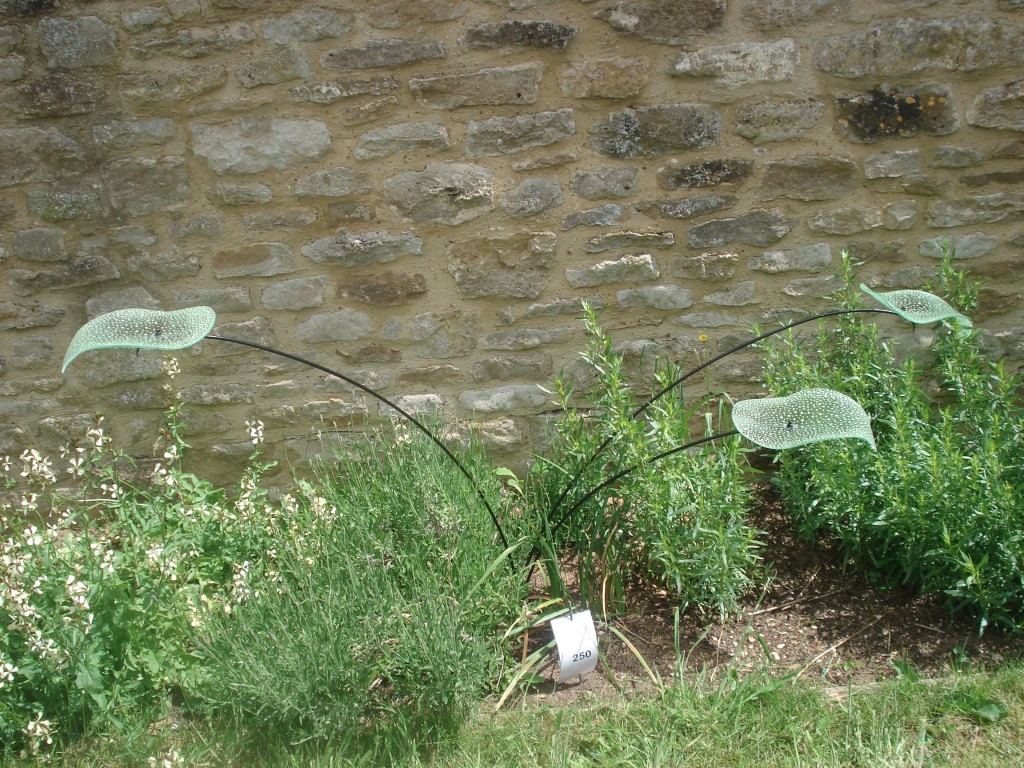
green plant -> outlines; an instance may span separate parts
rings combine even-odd
[[[809,386],[835,387],[858,399],[873,416],[879,451],[872,456],[858,444],[836,444],[825,450],[813,446],[780,456],[776,482],[792,514],[806,535],[828,530],[851,559],[882,584],[906,584],[944,599],[952,609],[975,612],[981,627],[994,622],[1013,629],[1024,629],[1024,410],[1020,380],[982,354],[977,334],[962,324],[938,328],[927,362],[900,361],[891,343],[881,337],[877,328],[853,314],[830,328],[819,326],[812,343],[793,336],[770,348],[764,383],[771,392],[784,393]],[[939,290],[964,311],[970,311],[976,302],[976,287],[952,265],[952,253],[948,253],[938,269]],[[853,288],[853,265],[844,259],[844,290],[836,297],[843,307],[855,307],[858,300]]]

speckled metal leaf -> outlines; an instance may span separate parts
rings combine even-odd
[[[916,290],[899,290],[886,293],[878,293],[861,284],[860,289],[883,305],[913,324],[929,324],[943,320],[950,319],[966,327],[973,327],[971,320],[957,311],[944,300],[928,292]]]
[[[732,412],[733,425],[745,438],[760,446],[775,450],[780,450],[821,441],[845,438],[864,439],[874,450],[875,444],[869,417],[858,403],[842,393],[827,389],[809,389],[784,397],[737,401]]]
[[[197,343],[209,333],[216,320],[216,314],[211,307],[199,306],[173,311],[162,311],[132,308],[113,311],[96,317],[80,328],[73,338],[65,356],[62,368],[63,373],[74,358],[87,351],[104,348],[131,348],[171,350],[187,347]]]

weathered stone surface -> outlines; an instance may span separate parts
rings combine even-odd
[[[310,85],[305,84],[292,87],[289,91],[290,96],[293,101],[314,103],[324,105],[332,104],[338,101],[358,96],[381,96],[400,87],[397,79],[390,75],[382,75],[377,77],[367,78],[349,78],[342,80],[332,80]]]
[[[635,189],[638,169],[634,167],[603,167],[587,170],[582,170],[574,172],[570,180],[570,189],[578,195],[588,200],[620,199],[631,196]]]
[[[0,0],[0,13],[13,16],[29,16],[51,10],[58,5],[58,0]]]
[[[510,117],[499,116],[483,120],[472,120],[468,122],[465,152],[468,157],[499,156],[518,152],[563,141],[573,135],[576,129],[573,109],[561,109],[556,111],[535,113]]]
[[[743,306],[758,303],[756,283],[752,281],[743,281],[728,289],[703,296],[704,302],[721,306]]]
[[[736,204],[736,198],[731,196],[720,196],[715,195],[693,197],[676,200],[646,201],[636,204],[636,210],[652,218],[687,219],[731,208]]]
[[[615,249],[634,248],[669,248],[674,244],[675,238],[672,232],[642,232],[624,231],[604,234],[589,238],[584,247],[585,251],[591,253],[597,253]]]
[[[810,98],[799,100],[788,100],[768,99],[758,102],[736,107],[734,133],[752,141],[756,145],[799,138],[824,115],[825,104],[817,99]]]
[[[38,227],[30,229],[18,231],[11,236],[11,250],[14,256],[23,260],[43,262],[68,261],[69,255],[64,244],[63,231],[55,228]]]
[[[133,254],[128,257],[126,264],[129,273],[146,281],[155,282],[180,279],[193,276],[199,273],[201,265],[199,259],[195,254],[189,253],[182,254],[177,247],[173,247],[169,250],[158,252],[142,252]]]
[[[391,307],[407,304],[426,294],[428,289],[425,276],[419,273],[410,273],[391,270],[383,270],[369,275],[355,275],[338,278],[336,294],[338,298],[351,299],[375,306]]]
[[[8,281],[15,295],[24,296],[48,289],[59,289],[76,288],[121,278],[120,270],[112,262],[100,255],[90,255],[75,260],[69,264],[58,269],[37,271],[17,269],[8,269]]]
[[[177,220],[172,222],[169,228],[169,233],[172,239],[181,240],[194,237],[207,238],[217,238],[224,234],[222,217],[216,214],[200,214],[184,220]]]
[[[301,248],[302,254],[312,262],[319,263],[337,264],[341,266],[359,266],[393,261],[403,255],[421,253],[423,240],[409,233],[394,234],[384,231],[370,231],[358,233],[343,232],[338,235],[320,239]]]
[[[327,279],[325,275],[317,275],[273,283],[265,287],[261,293],[260,302],[264,308],[271,310],[280,310],[297,311],[302,309],[319,307],[323,304]]]
[[[96,144],[110,150],[120,150],[149,145],[160,145],[171,141],[177,134],[177,124],[171,118],[158,118],[118,120],[93,125],[91,131]]]
[[[173,104],[211,92],[225,85],[228,78],[228,71],[223,65],[215,63],[203,63],[180,67],[175,67],[169,70],[161,69],[134,75],[126,75],[121,78],[121,94],[129,104],[140,106],[150,106],[160,104]]]
[[[876,88],[865,95],[836,97],[835,101],[838,117],[836,127],[846,138],[858,143],[867,143],[891,136],[912,136],[919,132],[931,135],[948,135],[959,129],[959,119],[953,103],[952,92],[947,86],[922,86],[914,89],[906,89],[894,87]]]
[[[1018,80],[1007,85],[984,90],[976,97],[967,111],[966,118],[968,123],[985,128],[995,128],[1007,130],[1024,131],[1024,80]]]
[[[557,152],[550,155],[542,155],[522,160],[516,161],[512,163],[512,170],[518,172],[530,172],[564,165],[577,162],[579,159],[579,153],[572,151],[566,152]]]
[[[316,211],[308,209],[301,209],[280,213],[266,213],[248,214],[242,218],[242,226],[251,231],[273,231],[299,228],[315,224],[318,220]]]
[[[389,94],[365,101],[356,106],[341,109],[341,123],[346,126],[352,126],[383,119],[392,107],[397,106],[399,102],[396,96]]]
[[[266,185],[258,182],[246,183],[220,182],[207,190],[207,198],[216,205],[246,207],[266,204],[271,202],[273,198],[272,190]]]
[[[362,312],[348,308],[336,311],[316,314],[295,327],[295,339],[305,343],[320,343],[356,340],[365,336],[372,332],[372,324],[368,315]]]
[[[919,153],[917,149],[870,155],[864,158],[864,174],[866,179],[895,178],[920,172]]]
[[[103,215],[103,205],[98,193],[91,191],[63,191],[53,192],[34,190],[26,194],[26,202],[29,213],[42,221],[55,222],[78,220],[83,221],[94,221]]]
[[[721,115],[715,110],[703,104],[671,104],[635,108],[613,113],[593,124],[587,142],[587,146],[609,156],[621,158],[653,157],[685,149],[703,149],[718,143],[721,127]]]
[[[310,74],[310,67],[306,58],[298,48],[291,46],[283,46],[268,54],[256,58],[234,71],[243,88],[252,88],[263,85],[270,85],[309,78]]]
[[[130,225],[128,226],[106,228],[102,233],[83,237],[81,241],[82,252],[99,252],[109,254],[135,253],[142,249],[146,249],[154,245],[159,239],[158,235],[145,225]]]
[[[1016,184],[1024,182],[1024,168],[1004,171],[995,171],[987,173],[965,175],[959,178],[960,183],[969,187],[979,187],[994,183],[1003,185]]]
[[[502,21],[482,23],[469,27],[460,39],[460,44],[466,49],[495,49],[550,48],[561,51],[565,48],[578,31],[578,26],[567,24],[560,24],[550,21],[520,20],[507,19]]]
[[[808,21],[815,17],[827,15],[831,18],[838,17],[842,18],[851,4],[851,0],[745,0],[743,10],[744,21],[759,29],[768,31],[779,30],[791,31],[794,26]]]
[[[250,404],[254,402],[255,396],[253,387],[245,384],[227,383],[219,383],[215,384],[196,384],[183,386],[180,391],[182,401],[191,405],[204,406],[240,404]]]
[[[39,304],[29,304],[0,300],[0,330],[20,330],[39,327],[47,327],[56,325],[66,316],[66,310],[56,307]]]
[[[740,216],[714,220],[695,226],[688,231],[688,246],[695,248],[717,247],[733,243],[744,243],[761,247],[771,245],[785,237],[793,229],[793,224],[782,211],[769,209],[755,209]]]
[[[749,177],[754,167],[753,161],[733,158],[726,158],[679,166],[673,163],[658,170],[658,183],[662,188],[671,190],[701,188],[723,184],[734,184],[741,183]]]
[[[281,170],[300,163],[319,159],[330,150],[331,138],[324,122],[307,120],[261,119],[243,118],[224,125],[207,125],[195,123],[190,126],[194,154],[216,174],[233,173],[251,174],[269,170]]]
[[[471,3],[467,0],[395,0],[376,5],[365,21],[375,28],[396,29],[408,24],[421,25],[425,23],[437,23],[460,18],[470,11]]]
[[[384,195],[402,216],[416,222],[434,222],[451,225],[457,225],[476,218],[494,209],[494,179],[492,173],[481,166],[462,163],[429,164],[423,171],[397,174],[384,182]]]
[[[856,183],[857,165],[851,158],[825,155],[813,156],[804,156],[767,163],[758,195],[761,200],[769,200],[782,197],[805,201],[828,200],[840,198],[850,193]]]
[[[336,198],[365,193],[372,188],[371,178],[369,174],[344,167],[337,167],[318,171],[308,175],[300,177],[296,182],[295,193],[297,197],[323,197]]]
[[[991,153],[992,159],[1024,159],[1024,138],[1018,138],[1001,141]]]
[[[434,153],[448,150],[450,146],[448,131],[441,123],[433,121],[405,123],[374,129],[360,136],[354,150],[354,155],[357,159],[364,160],[383,158],[399,152],[412,151],[420,153]]]
[[[691,307],[693,303],[692,295],[689,290],[677,285],[658,285],[622,290],[617,292],[616,299],[619,307],[625,309],[679,310]]]
[[[159,160],[147,158],[128,158],[110,163],[104,170],[104,177],[108,190],[110,204],[113,209],[129,216],[138,216],[173,209],[187,202],[190,196],[190,187],[188,166],[183,158],[167,156]]]
[[[776,251],[766,251],[761,256],[750,259],[749,269],[757,271],[761,271],[771,274],[784,272],[799,271],[816,273],[833,267],[833,257],[829,243],[822,242],[793,249]]]
[[[399,66],[413,62],[445,57],[445,49],[440,40],[434,39],[413,40],[409,39],[392,38],[372,40],[362,47],[337,49],[326,52],[320,58],[321,65],[328,69],[345,70]]]
[[[73,69],[111,65],[116,63],[117,57],[115,31],[95,16],[83,16],[74,19],[62,18],[42,19],[39,24],[40,38],[40,46],[50,68]]]
[[[973,72],[999,66],[1019,66],[1024,63],[1024,29],[984,16],[975,15],[941,19],[889,19],[874,21],[866,29],[826,38],[817,47],[814,63],[819,70],[844,77],[855,78],[870,76],[889,77],[912,74],[930,70]]]
[[[542,352],[525,352],[517,355],[495,355],[482,357],[474,363],[472,370],[472,377],[479,381],[505,381],[515,379],[523,379],[546,380],[553,371],[553,359],[550,354]]]
[[[783,289],[783,293],[788,296],[801,297],[826,298],[842,288],[842,281],[834,275],[820,278],[801,278],[790,281]]]
[[[26,60],[23,56],[17,55],[0,57],[0,82],[14,82],[20,80],[26,76],[27,70]]]
[[[939,237],[923,241],[919,244],[920,255],[940,260],[944,254],[943,244],[948,242],[949,247],[953,250],[956,259],[975,259],[989,254],[999,246],[999,238],[982,232],[977,232],[959,236]]]
[[[452,110],[460,106],[476,106],[500,104],[530,104],[535,102],[540,92],[541,79],[544,75],[544,65],[539,61],[531,61],[512,67],[494,67],[462,75],[441,75],[425,78],[410,78],[409,85],[417,101],[438,110]]]
[[[889,241],[865,240],[849,241],[844,247],[856,261],[870,264],[874,262],[897,263],[905,261],[907,257],[906,253],[907,245],[906,240],[898,239]]]
[[[712,77],[714,83],[726,88],[736,88],[754,83],[783,81],[791,78],[800,60],[799,51],[794,40],[786,38],[775,42],[741,42],[711,46],[680,54],[672,70],[672,74],[679,76]]]
[[[134,286],[132,287],[113,289],[91,297],[86,302],[86,312],[89,319],[114,311],[128,308],[161,309],[160,302],[143,287]]]
[[[521,218],[542,215],[565,202],[558,176],[551,176],[539,178],[527,179],[508,191],[502,204],[502,209],[511,216]]]
[[[85,154],[80,143],[52,128],[25,127],[0,129],[0,154],[3,158],[0,168],[0,188],[23,183],[39,181],[46,182],[52,181],[65,173],[79,170],[84,166]]]
[[[888,230],[903,230],[910,229],[917,220],[918,202],[914,200],[905,200],[892,203],[883,208],[883,227]]]
[[[284,243],[265,242],[253,244],[230,250],[220,251],[213,256],[212,265],[215,278],[231,278],[251,276],[266,277],[294,272],[294,253],[291,247]]]
[[[618,32],[635,35],[659,43],[670,45],[682,45],[693,42],[695,36],[718,29],[722,25],[726,10],[726,0],[623,0],[597,12],[593,16],[607,23]]]
[[[555,254],[556,236],[549,232],[507,234],[493,235],[463,240],[448,247],[447,269],[454,279],[459,293],[466,298],[478,298],[488,296],[499,296],[511,298],[537,298],[548,283],[556,261]]]
[[[340,201],[330,203],[323,213],[323,220],[329,226],[335,226],[339,224],[355,222],[367,222],[372,220],[377,216],[374,208],[357,201]],[[315,211],[310,211],[311,217],[310,221],[305,221],[305,214],[301,223],[314,223],[317,218]]]
[[[601,98],[622,99],[637,96],[650,81],[649,64],[645,59],[621,57],[615,56],[589,59],[562,65],[557,72],[557,78],[562,95],[567,98]]]
[[[249,289],[241,286],[233,286],[221,288],[190,288],[177,290],[172,294],[174,305],[178,307],[201,306],[208,306],[214,309],[218,314],[251,312],[253,306]]]
[[[576,212],[565,217],[562,222],[562,229],[568,230],[580,226],[617,226],[622,220],[623,210],[620,205],[608,204],[597,208]]]
[[[720,311],[709,311],[707,312],[698,312],[690,313],[678,317],[673,320],[674,324],[680,325],[691,328],[717,328],[732,325],[737,325],[739,321],[736,315],[728,312]]]
[[[592,266],[578,269],[571,268],[565,270],[566,279],[572,288],[583,288],[622,282],[645,282],[659,278],[660,272],[651,255],[647,254],[627,255],[615,260],[605,261]]]
[[[684,256],[674,261],[672,265],[672,276],[709,282],[726,282],[734,277],[740,254],[733,252],[709,252],[691,256]]]
[[[28,79],[16,86],[0,91],[0,106],[16,113],[30,117],[47,118],[89,114],[103,108],[109,100],[109,93],[95,78],[67,71],[60,70],[35,78]]]
[[[507,385],[488,389],[466,390],[459,394],[458,403],[462,408],[476,413],[521,412],[533,413],[543,407],[547,401],[547,395],[536,385],[522,384],[518,385]]]
[[[1001,192],[993,194],[973,196],[955,199],[933,201],[928,206],[926,217],[927,225],[934,227],[952,227],[965,225],[1017,220],[1024,217],[1024,193],[1008,192]]]
[[[445,313],[423,312],[413,317],[409,323],[408,333],[409,339],[415,343],[415,353],[417,357],[446,359],[465,355],[475,349],[479,335],[476,318],[459,310]]]
[[[931,168],[963,168],[976,166],[982,164],[985,158],[984,153],[977,148],[953,146],[939,146],[933,150]]]
[[[131,50],[136,54],[145,58],[162,54],[189,59],[205,57],[214,54],[234,51],[250,45],[257,38],[250,24],[242,22],[234,22],[210,27],[199,27],[183,29],[173,32],[164,31],[132,45]]]
[[[28,337],[18,336],[8,343],[6,352],[10,355],[8,359],[12,368],[19,369],[35,369],[53,365],[56,361],[56,352],[49,338],[45,336],[32,336]]]
[[[258,316],[239,322],[227,322],[217,324],[213,330],[215,334],[272,347],[277,345],[277,340],[268,320],[264,317]],[[230,344],[215,344],[212,351],[215,358],[209,365],[208,373],[214,373],[221,369],[222,364],[220,359],[226,357],[232,357],[252,354],[252,350],[242,345]]]
[[[278,45],[286,45],[299,42],[313,42],[342,37],[350,31],[354,24],[354,17],[351,13],[334,11],[321,8],[310,8],[297,10],[280,16],[267,18],[260,25],[260,30],[264,39]]]
[[[811,232],[837,235],[848,235],[862,232],[882,226],[883,220],[882,210],[878,208],[864,208],[847,207],[833,210],[820,210],[811,218],[806,223]]]

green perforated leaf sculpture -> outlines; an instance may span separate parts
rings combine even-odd
[[[81,327],[73,338],[65,356],[62,368],[62,373],[76,357],[87,351],[104,348],[130,348],[172,350],[190,346],[198,342],[211,331],[217,316],[211,307],[198,306],[174,311],[162,311],[133,308],[114,311],[98,316]]]
[[[929,324],[948,319],[968,328],[973,325],[970,319],[957,311],[943,299],[928,292],[917,290],[899,290],[886,293],[878,293],[861,284],[860,289],[886,307],[913,324]]]
[[[867,441],[874,450],[875,443],[868,415],[856,401],[837,391],[826,389],[809,389],[784,397],[747,400],[736,402],[732,412],[733,424],[740,434],[757,445],[774,450],[786,449],[821,441],[845,438],[854,438]]]

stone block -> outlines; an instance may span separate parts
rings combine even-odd
[[[448,247],[447,269],[454,279],[460,295],[466,298],[497,296],[512,298],[536,298],[541,294],[548,282],[556,262],[555,250],[556,236],[549,232],[521,232],[508,235],[493,235],[464,239]]]
[[[851,158],[826,155],[811,155],[770,162],[766,164],[761,186],[758,192],[759,200],[770,200],[781,197],[805,201],[828,200],[841,198],[851,193],[857,181],[857,165]]]
[[[733,278],[735,274],[740,254],[733,252],[708,252],[697,255],[681,257],[672,263],[672,276],[708,282],[725,282]]]
[[[153,252],[146,251],[132,254],[128,257],[126,265],[129,274],[150,282],[156,282],[180,279],[193,276],[199,273],[201,265],[199,259],[195,254],[189,253],[182,254],[176,246],[167,251]]]
[[[221,279],[244,277],[267,277],[295,272],[293,248],[285,243],[265,242],[252,244],[229,250],[221,251],[213,255],[212,264],[214,276]]]
[[[654,157],[683,150],[703,149],[718,143],[721,127],[721,115],[715,110],[703,104],[670,104],[626,109],[613,113],[593,124],[587,140],[588,147],[609,156],[620,158]]]
[[[826,298],[842,289],[842,280],[835,276],[817,278],[801,278],[792,280],[784,286],[782,292],[786,295],[801,298],[805,297],[816,298]]]
[[[523,218],[542,215],[547,213],[564,202],[564,196],[557,176],[527,179],[508,191],[502,204],[502,209],[510,215],[516,218]]]
[[[553,370],[553,359],[550,354],[542,352],[526,352],[519,354],[493,355],[480,358],[474,364],[472,370],[472,377],[479,381],[504,381],[517,379],[534,380],[546,380],[551,374]]]
[[[347,70],[388,67],[395,67],[410,63],[445,57],[445,48],[440,40],[430,38],[417,40],[412,39],[391,38],[372,40],[362,47],[345,48],[328,51],[321,55],[320,62],[324,68],[336,70]]]
[[[384,196],[403,217],[418,223],[435,222],[450,225],[457,225],[476,218],[494,209],[494,175],[485,168],[477,165],[461,163],[429,164],[423,171],[401,173],[387,179],[384,184]]]
[[[324,299],[324,291],[327,280],[326,276],[320,275],[312,276],[277,282],[268,285],[261,291],[260,302],[263,307],[270,310],[295,311],[322,306]]]
[[[857,143],[868,143],[892,136],[912,136],[920,132],[935,136],[951,134],[959,129],[959,121],[954,104],[951,90],[944,86],[922,86],[911,89],[890,86],[876,88],[865,95],[836,97],[835,101],[838,117],[836,127],[845,137]]]
[[[688,232],[688,245],[693,248],[719,247],[727,244],[740,243],[763,247],[774,244],[786,236],[793,229],[793,224],[780,209],[754,209],[739,216],[713,220],[693,227]]]
[[[744,306],[759,303],[755,281],[743,281],[728,289],[708,294],[703,297],[704,302],[721,306]]]
[[[1017,80],[1004,86],[986,89],[976,96],[967,111],[966,118],[968,123],[979,127],[1018,131],[1024,131],[1024,80]]]
[[[823,242],[793,249],[776,251],[766,251],[760,256],[750,260],[750,269],[771,274],[786,272],[797,271],[816,273],[832,268],[834,260],[831,249],[828,243]]]
[[[482,341],[482,349],[492,351],[524,351],[534,349],[544,345],[561,343],[571,337],[574,333],[574,328],[566,326],[551,328],[528,328],[487,334]]]
[[[235,207],[246,207],[269,204],[273,199],[272,190],[265,184],[257,182],[246,183],[226,182],[219,182],[207,190],[207,198],[216,205]]]
[[[919,153],[917,149],[870,155],[864,158],[864,174],[866,179],[896,178],[920,172]]]
[[[304,80],[310,76],[310,68],[307,59],[297,47],[283,46],[263,56],[257,57],[235,70],[236,76],[243,88],[253,88],[258,86],[278,84],[296,80]]]
[[[191,288],[175,290],[172,295],[175,307],[208,306],[214,309],[218,314],[251,312],[253,306],[249,289],[242,286],[234,286],[221,288]]]
[[[365,19],[372,27],[386,29],[396,29],[408,25],[433,24],[460,18],[471,10],[470,0],[391,0],[374,6],[373,11]]]
[[[107,107],[110,100],[110,91],[94,76],[87,76],[70,71],[58,70],[47,74],[22,81],[17,85],[0,91],[0,106],[11,112],[34,118],[50,118],[89,114]]]
[[[539,61],[531,61],[511,67],[493,67],[462,75],[439,75],[423,78],[410,78],[409,86],[418,101],[437,110],[452,110],[461,106],[476,106],[506,104],[530,104],[536,102],[540,91],[541,79],[544,75],[544,65]]]
[[[218,238],[224,234],[223,221],[220,215],[214,214],[200,214],[184,220],[174,220],[168,228],[170,237],[175,240],[180,240],[197,237],[212,239]]]
[[[360,266],[391,262],[406,254],[419,255],[422,249],[422,240],[414,235],[408,233],[394,234],[384,231],[370,231],[357,233],[342,232],[338,235],[319,239],[302,247],[301,253],[315,264],[336,264],[342,266]]]
[[[14,232],[11,238],[11,251],[15,257],[28,261],[43,262],[64,262],[70,258],[64,243],[64,233],[60,229],[45,227],[38,227]]]
[[[398,88],[399,84],[396,78],[390,75],[383,75],[369,78],[350,78],[320,82],[315,84],[304,84],[292,87],[289,91],[292,101],[329,105],[341,100],[361,96],[382,96]]]
[[[999,247],[999,238],[982,232],[976,232],[960,236],[942,237],[933,238],[923,241],[919,244],[919,252],[923,256],[940,260],[944,254],[943,244],[947,243],[954,253],[955,259],[977,259],[992,252]]]
[[[45,290],[79,288],[121,278],[121,272],[114,263],[100,255],[90,255],[76,259],[65,266],[56,269],[36,270],[8,269],[8,281],[14,295],[25,296]]]
[[[737,203],[736,197],[728,196],[711,195],[709,196],[698,196],[676,200],[645,201],[635,205],[638,211],[652,218],[687,219],[731,208]]]
[[[355,310],[346,308],[340,310],[316,314],[296,326],[295,335],[296,339],[302,342],[311,344],[355,340],[363,337],[372,332],[372,324],[368,314]]]
[[[415,353],[417,357],[447,359],[467,354],[475,349],[480,334],[475,317],[458,310],[443,313],[429,312],[419,313],[408,322],[408,338],[415,343]]]
[[[24,57],[19,55],[11,56],[0,56],[0,82],[14,82],[23,79],[27,73],[26,61]]]
[[[891,203],[883,208],[883,227],[888,230],[906,230],[912,228],[917,219],[918,201],[914,200],[904,200]]]
[[[129,216],[138,216],[176,209],[189,201],[191,191],[188,167],[184,158],[167,156],[158,160],[149,158],[128,158],[112,162],[105,167],[103,175],[108,191],[110,205],[114,210]]]
[[[1014,192],[999,192],[999,193],[933,201],[927,206],[926,221],[928,226],[944,228],[968,225],[1020,220],[1024,215],[1024,193]]]
[[[639,248],[643,249],[654,248],[664,249],[672,246],[675,242],[674,234],[670,232],[643,232],[621,231],[603,234],[591,238],[584,244],[584,250],[589,253],[598,253],[610,250],[630,248]]]
[[[565,49],[569,42],[578,33],[578,27],[571,24],[561,24],[551,21],[506,19],[501,21],[480,23],[469,27],[460,38],[460,44],[466,49],[502,49],[547,48],[561,51]]]
[[[866,208],[846,207],[832,210],[820,210],[811,218],[807,222],[808,228],[811,232],[835,235],[847,235],[859,233],[883,226],[883,214],[881,209],[872,207]]]
[[[679,166],[673,163],[658,169],[658,183],[660,187],[670,190],[702,188],[724,184],[737,184],[747,180],[754,168],[753,161],[734,158],[726,158]]]
[[[87,299],[85,305],[87,316],[90,319],[109,312],[123,309],[134,308],[157,310],[162,309],[160,302],[144,288],[139,286],[119,288],[103,292]]]
[[[178,131],[176,122],[168,118],[154,118],[121,120],[117,119],[104,123],[94,124],[91,129],[93,140],[100,146],[108,150],[123,150],[141,146],[159,145],[167,143],[176,137]]]
[[[411,273],[392,270],[381,270],[372,274],[344,276],[338,279],[336,297],[343,299],[351,299],[374,306],[390,307],[408,304],[426,295],[428,288],[425,276],[419,273]]]
[[[468,123],[465,149],[467,157],[501,156],[556,143],[567,139],[575,133],[576,128],[573,110],[568,108],[549,112],[544,112],[507,117],[499,116],[481,120],[472,120]]]
[[[158,55],[168,55],[180,58],[191,59],[206,57],[214,54],[231,52],[247,47],[257,38],[250,24],[242,22],[233,22],[210,27],[199,27],[180,29],[175,32],[161,30],[148,38],[140,40],[131,46],[132,52],[141,57],[146,58]]]
[[[638,169],[633,167],[601,167],[587,170],[582,170],[574,172],[570,180],[570,189],[579,196],[589,200],[619,199],[631,196],[635,192]]]
[[[344,167],[338,167],[321,170],[298,178],[295,185],[295,193],[297,197],[316,197],[339,198],[368,192],[372,187],[371,178],[369,174]]]
[[[300,42],[307,43],[342,37],[351,31],[355,22],[353,14],[343,11],[335,11],[322,8],[298,9],[280,16],[270,17],[262,21],[259,26],[261,34],[265,40],[278,45],[287,45]]]
[[[310,120],[241,118],[224,125],[208,125],[193,123],[190,127],[194,154],[216,174],[234,173],[249,174],[272,170],[282,170],[301,163],[319,159],[329,151],[332,143],[327,127],[323,122]]]
[[[84,169],[85,163],[85,152],[78,142],[53,128],[17,127],[0,129],[0,155],[4,158],[0,166],[0,188],[31,182],[50,182],[63,175]]]
[[[615,226],[622,222],[623,210],[621,206],[616,204],[608,204],[595,208],[576,212],[565,217],[562,222],[562,229],[568,230],[580,226]]]
[[[48,67],[71,70],[87,67],[99,67],[117,64],[118,56],[115,31],[96,16],[83,16],[76,18],[50,18],[39,21],[40,45]]]
[[[597,98],[624,99],[636,96],[650,83],[649,64],[645,59],[614,56],[589,59],[564,64],[557,70],[557,79],[563,97],[580,99]]]
[[[124,75],[120,79],[122,97],[130,105],[141,107],[168,104],[176,104],[209,93],[222,87],[227,83],[228,75],[227,69],[220,63],[201,63],[165,69],[156,69],[138,74]]]
[[[252,231],[273,231],[295,229],[315,224],[318,220],[316,212],[310,209],[300,209],[278,213],[264,213],[248,214],[242,218],[242,224],[245,229]],[[325,222],[329,223],[328,217],[325,216]]]
[[[818,17],[826,16],[830,19],[845,20],[852,0],[745,0],[742,13],[744,21],[758,29],[766,31],[786,31],[791,33],[794,27],[808,22]]]
[[[809,98],[797,100],[768,99],[751,104],[741,105],[736,108],[734,133],[746,138],[756,145],[772,142],[799,139],[824,115],[825,104],[817,99]]]
[[[548,396],[536,385],[518,384],[485,389],[465,390],[458,395],[458,404],[462,408],[475,413],[519,412],[534,413],[546,405]]]
[[[367,160],[383,158],[401,152],[411,151],[424,154],[446,151],[450,148],[448,129],[438,122],[430,121],[397,124],[375,129],[363,134],[359,137],[353,154],[358,160]]]
[[[791,79],[800,60],[799,51],[794,40],[787,38],[774,42],[740,42],[711,46],[680,54],[671,71],[673,75],[680,76],[711,77],[716,85],[730,89],[758,83],[783,81]]]
[[[977,148],[946,145],[935,148],[932,155],[931,168],[952,168],[956,169],[976,166],[982,164],[985,159],[984,153]]]
[[[0,300],[0,330],[4,331],[13,330],[21,330],[39,327],[48,327],[58,325],[68,312],[62,308],[37,303],[29,304]]]
[[[651,255],[647,254],[625,255],[618,259],[601,262],[593,266],[581,268],[570,268],[565,270],[566,279],[572,288],[583,288],[623,282],[633,283],[650,281],[659,278],[660,272]]]
[[[691,292],[687,289],[677,285],[659,285],[621,290],[616,293],[616,299],[619,307],[625,309],[648,309],[664,311],[686,309],[692,306],[693,302]]]
[[[704,312],[695,312],[680,316],[674,319],[672,323],[690,328],[717,328],[739,324],[737,316],[729,312],[721,311],[706,311]]]
[[[618,32],[633,35],[658,43],[670,45],[681,45],[692,44],[697,36],[718,30],[722,26],[726,11],[726,0],[622,0],[596,12],[594,16],[608,24]]]

